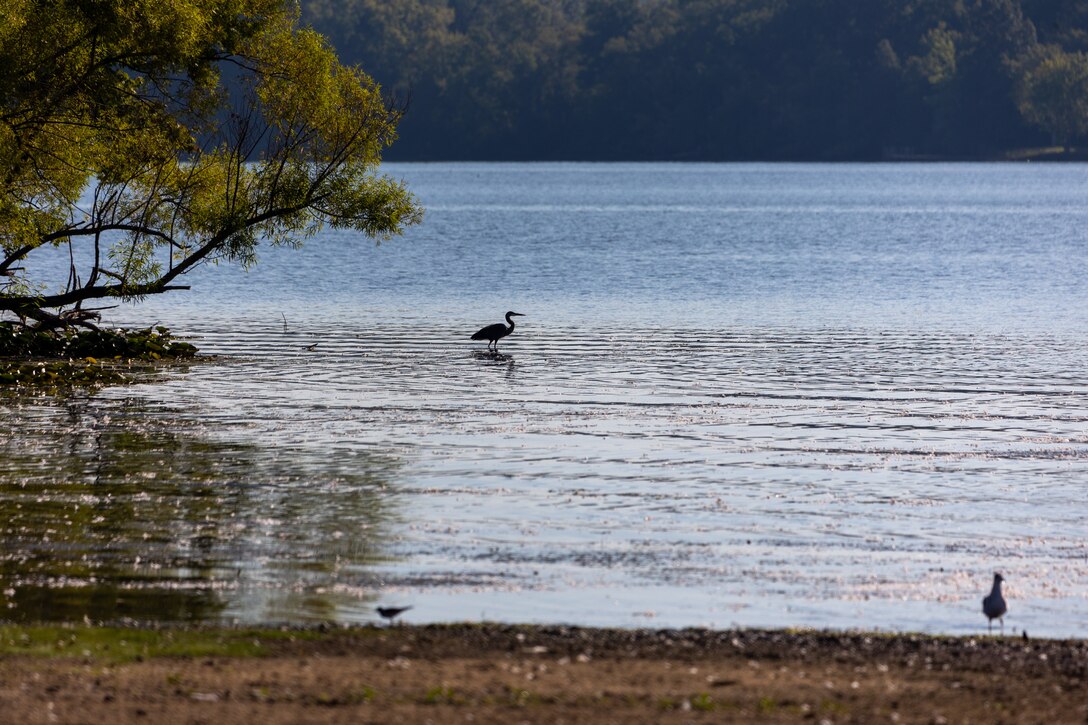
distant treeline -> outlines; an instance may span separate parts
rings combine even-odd
[[[380,82],[387,93],[411,100],[390,159],[742,160],[747,159],[847,160],[898,157],[992,158],[1017,148],[1075,144],[1088,130],[1088,3],[1083,0],[302,0],[304,18],[332,40],[344,62],[360,64]]]

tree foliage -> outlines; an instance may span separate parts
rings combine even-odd
[[[411,90],[412,108],[403,125],[405,139],[394,151],[400,159],[876,159],[894,155],[992,157],[1007,149],[1047,143],[1045,128],[1023,103],[1024,75],[1044,45],[1069,53],[1088,52],[1088,4],[1078,0],[485,0],[306,0],[302,10],[347,56],[365,63],[385,86]]]
[[[1088,54],[1081,52],[1066,53],[1053,45],[1041,50],[1039,61],[1033,62],[1023,73],[1020,90],[1020,108],[1025,118],[1050,133],[1055,143],[1066,144],[1078,137],[1088,134]]]
[[[400,182],[376,174],[383,150],[394,140],[401,111],[384,100],[377,84],[358,68],[342,66],[328,43],[315,31],[299,27],[297,6],[279,0],[1,0],[0,19],[0,308],[47,325],[87,318],[84,301],[106,297],[136,298],[177,288],[176,278],[211,259],[252,264],[259,241],[297,245],[325,226],[354,229],[380,240],[419,220],[421,209]],[[73,263],[66,289],[52,292],[35,287],[34,252],[59,244],[71,246]],[[94,260],[82,270],[74,263],[77,247]]]

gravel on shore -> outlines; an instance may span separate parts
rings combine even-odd
[[[185,655],[112,661],[85,652],[66,657],[5,654],[0,660],[0,710],[11,723],[154,723],[437,722],[622,723],[645,722],[887,722],[1088,723],[1088,641],[813,631],[622,630],[572,627],[456,624],[289,631],[261,641],[262,656]]]

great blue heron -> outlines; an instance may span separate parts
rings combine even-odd
[[[526,316],[512,311],[508,311],[505,316],[508,326],[498,323],[486,326],[471,336],[471,340],[489,340],[488,349],[493,350],[497,354],[497,344],[498,340],[512,333],[515,328],[515,323],[511,318],[515,316]]]
[[[992,619],[999,618],[1001,625],[1001,631],[1003,635],[1003,617],[1007,610],[1007,605],[1001,590],[1001,585],[1004,580],[1003,576],[999,573],[995,573],[991,593],[983,599],[983,612],[988,619],[989,628],[992,633]]]

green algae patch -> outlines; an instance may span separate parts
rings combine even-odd
[[[121,366],[100,363],[96,360],[66,360],[28,361],[0,359],[0,386],[28,386],[49,391],[70,387],[124,384],[132,381],[132,376],[125,373]]]
[[[37,330],[8,322],[0,322],[0,386],[24,386],[47,391],[58,391],[69,387],[123,384],[134,381],[134,373],[148,369],[160,361],[192,359],[198,351],[194,346],[174,337],[166,327],[159,326],[135,330],[75,330],[71,329]]]
[[[153,658],[237,657],[260,657],[276,654],[292,642],[320,639],[328,635],[308,630],[248,629],[145,629],[117,627],[42,625],[20,626],[3,624],[0,628],[0,657],[19,656],[54,658],[77,658],[115,662],[136,661]]]

